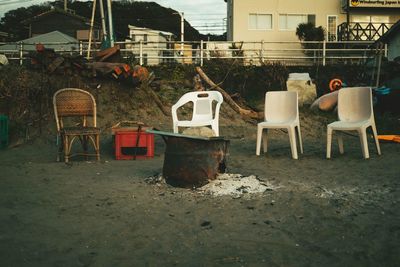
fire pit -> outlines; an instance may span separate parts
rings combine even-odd
[[[209,180],[214,180],[218,173],[224,173],[226,169],[226,158],[228,154],[228,147],[229,141],[221,137],[200,137],[152,130],[148,130],[147,132],[160,135],[166,143],[166,148],[163,169],[163,176],[168,183],[175,186],[186,187],[198,187],[207,184]]]

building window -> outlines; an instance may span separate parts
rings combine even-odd
[[[327,20],[327,37],[328,41],[337,41],[337,16],[335,15],[328,15]]]
[[[272,15],[270,14],[260,14],[250,13],[249,16],[249,23],[248,28],[251,30],[268,30],[272,29]]]
[[[146,66],[148,65],[148,55],[149,54],[145,53],[143,55],[143,65]]]
[[[315,24],[315,15],[297,14],[280,14],[279,17],[279,29],[282,30],[296,30],[297,26],[301,23],[306,23],[310,22],[314,24]]]
[[[390,22],[389,16],[381,16],[375,15],[377,16],[361,15],[352,15],[351,18],[351,22],[354,22],[366,25],[370,23],[377,25],[384,23],[386,24]]]
[[[76,35],[78,40],[82,40],[87,41],[89,40],[90,32],[90,30],[77,30]],[[95,29],[94,29],[92,33],[92,40],[100,40],[100,31]]]

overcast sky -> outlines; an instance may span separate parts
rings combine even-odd
[[[171,8],[184,13],[185,19],[191,23],[191,25],[203,33],[208,32],[218,34],[222,33],[225,26],[226,10],[226,3],[222,0],[153,0],[162,6]],[[8,11],[20,7],[27,7],[31,5],[47,2],[46,0],[0,0],[0,18]],[[144,0],[136,0],[140,2]]]

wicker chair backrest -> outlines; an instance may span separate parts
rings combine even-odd
[[[55,94],[54,99],[55,103],[55,108],[57,109],[57,113],[59,117],[68,116],[94,116],[95,106],[95,102],[93,96],[88,92],[78,89],[62,89]]]

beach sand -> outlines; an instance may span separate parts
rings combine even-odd
[[[118,161],[114,159],[111,134],[103,132],[101,146],[101,162],[74,159],[68,164],[56,162],[56,148],[54,135],[43,136],[30,142],[9,148],[0,151],[0,260],[2,266],[398,266],[400,259],[400,144],[381,143],[382,155],[378,157],[373,142],[369,143],[371,159],[363,160],[358,137],[345,135],[345,155],[339,155],[337,144],[334,139],[332,159],[325,159],[326,127],[319,115],[310,114],[301,118],[304,152],[297,160],[291,159],[288,135],[280,130],[272,131],[268,154],[255,156],[256,126],[242,122],[232,125],[232,118],[226,115],[221,118],[221,134],[230,140],[227,172],[246,176],[253,175],[270,187],[263,193],[235,196],[211,196],[191,189],[177,188],[148,177],[157,177],[162,173],[165,145],[161,137],[155,137],[155,155],[152,159]],[[152,121],[153,126],[171,131],[170,117],[159,121]]]

